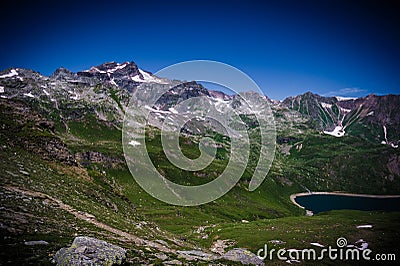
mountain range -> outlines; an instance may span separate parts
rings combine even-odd
[[[232,107],[235,103],[235,95],[231,96],[222,92],[209,90],[194,81],[181,83],[157,77],[148,72],[141,69],[133,62],[126,62],[122,63],[108,62],[80,72],[74,73],[62,67],[58,69],[49,77],[44,76],[37,72],[27,69],[13,68],[2,71],[0,77],[0,97],[4,99],[17,99],[25,102],[34,103],[40,113],[56,116],[63,121],[78,119],[86,114],[94,114],[98,120],[111,123],[117,126],[121,123],[124,110],[129,100],[129,93],[135,92],[140,84],[145,83],[167,85],[171,88],[158,103],[157,108],[166,112],[180,99],[185,99],[198,96],[206,96],[214,100],[218,104],[220,100]],[[271,100],[266,96],[276,116],[284,115],[288,112],[296,112],[307,120],[311,127],[331,136],[340,137],[347,135],[362,137],[370,141],[390,145],[394,148],[398,148],[400,129],[400,95],[394,95],[378,96],[373,94],[360,98],[325,97],[309,92],[300,95],[286,98],[282,101]],[[283,119],[291,121],[289,115]]]

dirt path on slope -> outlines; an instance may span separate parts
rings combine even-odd
[[[156,249],[163,252],[172,253],[176,253],[176,250],[165,246],[153,241],[147,240],[113,227],[112,227],[97,220],[95,216],[86,212],[79,211],[68,205],[64,203],[60,200],[40,192],[23,189],[18,188],[13,186],[4,186],[5,189],[15,192],[31,196],[33,197],[46,199],[51,201],[57,204],[57,207],[70,213],[80,220],[83,220],[96,226],[97,227],[105,230],[121,237],[127,241],[133,242],[136,246],[148,246]]]

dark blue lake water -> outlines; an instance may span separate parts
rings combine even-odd
[[[378,210],[387,211],[400,211],[400,198],[379,198],[363,197],[355,196],[333,195],[325,195],[311,194],[313,195],[300,196],[296,197],[295,201],[302,206],[309,210],[313,211],[313,213],[317,213],[332,210],[339,210],[346,209],[368,211]]]

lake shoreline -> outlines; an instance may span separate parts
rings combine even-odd
[[[305,207],[296,202],[296,200],[295,200],[297,197],[315,195],[336,195],[345,196],[360,197],[379,198],[400,198],[400,195],[382,195],[366,194],[362,194],[343,192],[338,191],[336,192],[306,192],[291,194],[290,197],[291,202],[297,206],[302,209],[304,209],[307,211]]]

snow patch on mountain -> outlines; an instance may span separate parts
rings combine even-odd
[[[360,229],[372,228],[374,226],[372,225],[359,225],[355,228]]]
[[[113,86],[118,86],[113,77],[110,82],[111,82],[111,84],[115,85]]]
[[[351,100],[355,100],[358,98],[352,97],[347,97],[335,96],[335,98],[339,101],[346,101]]]
[[[14,69],[13,70],[12,68],[10,73],[1,75],[0,78],[6,78],[16,76],[18,76],[18,72]]]
[[[90,71],[94,72],[92,71],[104,74],[108,72],[100,70],[96,67],[91,67],[90,70],[86,70],[83,72],[92,72]]]
[[[332,108],[332,104],[324,103],[326,102],[321,102],[321,106],[325,108]]]
[[[384,133],[385,143],[388,143],[387,134],[387,129],[385,125],[383,125],[383,129]]]
[[[69,97],[74,100],[79,100],[79,95],[76,93],[72,91],[68,91],[69,95],[70,94],[74,96]]]
[[[323,247],[325,246],[317,242],[313,242],[309,244],[311,244],[311,245],[319,247]]]
[[[140,72],[141,76],[140,75],[136,75],[130,78],[134,81],[138,82],[149,83],[153,82],[156,83],[165,84],[167,83],[162,80],[153,76],[145,71],[139,69],[139,74]]]
[[[348,109],[338,106],[340,111],[344,112],[342,113],[347,113],[351,112],[351,109]]]
[[[31,98],[35,98],[35,96],[30,92],[28,93],[24,93],[23,95]]]
[[[115,68],[107,70],[107,73],[113,73],[118,70],[125,68],[128,64],[126,61],[125,63],[121,64],[117,63],[117,66]]]
[[[388,145],[389,145],[393,148],[397,149],[399,145],[398,144],[394,144],[393,142],[388,141],[387,136],[387,129],[385,125],[383,125],[384,136],[385,140],[381,141],[381,144]]]
[[[156,113],[167,114],[171,114],[171,112],[169,111],[159,110],[151,107],[147,105],[145,105],[145,109],[146,109],[152,112]]]
[[[138,82],[144,82],[143,78],[142,80],[138,75],[131,77],[131,80]]]
[[[344,127],[340,126],[336,126],[334,130],[332,131],[323,131],[323,133],[329,135],[337,137],[343,137],[345,134]]]
[[[141,145],[141,143],[134,140],[131,140],[128,144],[132,145],[133,146],[137,146]]]
[[[147,81],[152,80],[154,79],[155,80],[152,76],[146,72],[140,69],[139,70],[139,71],[142,75],[144,79],[145,80]]]
[[[172,107],[168,109],[171,113],[176,114],[178,114],[178,111]]]

